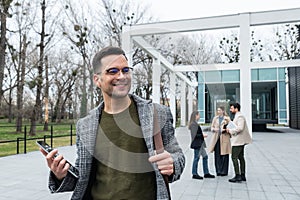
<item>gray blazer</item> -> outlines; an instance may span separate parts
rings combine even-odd
[[[77,157],[75,163],[76,168],[79,170],[79,179],[75,179],[69,172],[60,184],[55,180],[54,176],[50,171],[49,188],[52,193],[70,191],[74,191],[71,199],[76,200],[83,199],[89,182],[90,175],[92,168],[93,157],[100,116],[101,118],[101,111],[104,106],[103,101],[99,106],[89,112],[87,116],[78,120],[76,128],[77,136],[76,144],[77,150]],[[161,129],[164,147],[171,155],[174,161],[174,174],[169,177],[169,183],[178,180],[183,171],[185,164],[185,158],[181,148],[180,148],[174,134],[173,119],[169,108],[165,106],[159,105],[156,107],[158,115],[158,119]],[[143,134],[148,150],[150,156],[154,155],[153,132],[153,105],[151,102],[134,95],[130,95],[136,104]],[[155,164],[152,164],[156,174],[157,192],[157,199],[168,199],[168,195],[163,178]]]

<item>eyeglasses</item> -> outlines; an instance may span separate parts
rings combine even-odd
[[[132,70],[134,69],[131,67],[125,67],[121,69],[114,67],[112,68],[110,68],[105,70],[108,75],[115,75],[119,73],[120,71],[124,74],[127,74]],[[99,75],[102,73],[100,72],[96,73]]]

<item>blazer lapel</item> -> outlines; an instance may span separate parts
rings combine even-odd
[[[152,155],[154,154],[153,133],[153,104],[137,103],[138,115],[139,115],[140,123],[142,131],[148,150],[149,154]]]
[[[90,112],[89,117],[85,118],[84,121],[81,122],[82,126],[83,134],[81,134],[81,138],[86,148],[90,153],[92,155],[94,155],[94,151],[98,129],[99,123],[99,117],[100,117],[103,104],[101,104]]]

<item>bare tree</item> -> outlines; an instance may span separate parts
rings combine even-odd
[[[31,43],[28,40],[29,30],[33,27],[35,15],[32,8],[30,3],[25,1],[21,2],[16,2],[12,7],[13,16],[11,26],[10,33],[10,39],[8,43],[9,48],[11,57],[10,57],[15,69],[17,89],[17,93],[16,97],[17,99],[16,120],[16,132],[22,132],[23,109],[23,99],[25,82],[26,70],[27,47]]]
[[[22,113],[23,107],[23,97],[24,93],[25,77],[26,59],[27,41],[26,37],[24,34],[23,41],[23,47],[21,51],[19,59],[22,61],[20,61],[21,73],[17,73],[17,113],[16,126],[16,130],[17,132],[21,132],[22,131],[23,111]]]
[[[16,87],[17,86],[15,77],[13,72],[13,67],[7,66],[6,69],[6,73],[4,81],[4,85],[6,86],[6,89],[2,91],[4,92],[8,91],[8,95],[4,95],[3,98],[8,106],[8,111],[7,116],[8,114],[8,123],[12,123],[13,113],[13,91]]]
[[[133,55],[133,66],[135,66],[134,74],[135,80],[134,78],[133,89],[133,93],[146,99],[150,99],[151,98],[152,90],[152,70],[153,58],[149,56],[146,52],[139,48],[135,48],[135,51]]]
[[[85,16],[85,11],[83,5],[80,11],[76,10],[74,4],[72,4],[69,1],[65,7],[65,13],[68,20],[65,20],[61,26],[63,31],[63,35],[68,39],[71,44],[71,49],[75,50],[81,57],[81,69],[79,74],[82,79],[81,92],[81,97],[80,116],[82,117],[87,114],[88,97],[87,90],[89,84],[90,92],[92,89],[93,85],[92,74],[92,70],[90,64],[90,60],[89,51],[90,47],[89,44],[92,43],[92,39],[90,38],[91,30],[89,27],[87,19]],[[93,92],[90,93],[91,97],[91,107],[94,107],[93,96]],[[70,24],[73,29],[69,30],[65,24]],[[86,80],[90,80],[88,85]]]
[[[286,60],[293,59],[299,54],[300,50],[299,46],[298,45],[298,41],[299,35],[297,27],[295,24],[287,24],[283,26],[276,27],[276,36],[275,38],[276,42],[273,48],[274,48],[275,53],[274,60]]]
[[[10,17],[9,10],[10,6],[12,2],[12,0],[1,0],[0,3],[0,10],[1,24],[0,43],[0,108],[1,108],[3,93],[3,89],[2,91],[3,85],[4,73],[4,69],[6,62],[5,63],[6,53],[6,47],[7,45],[6,40],[7,24],[6,26],[7,18],[9,15]],[[1,116],[1,112],[0,114]]]
[[[223,38],[220,42],[219,48],[222,50],[221,55],[224,56],[226,64],[227,63],[235,63],[239,62],[240,57],[239,46],[240,43],[239,43],[237,35],[234,33],[233,33],[228,37],[230,38],[223,37]]]
[[[101,0],[104,7],[105,12],[99,13],[99,16],[102,18],[99,21],[103,30],[105,38],[108,40],[109,45],[116,45],[121,46],[122,42],[121,39],[123,27],[126,25],[131,25],[143,22],[144,21],[150,22],[153,18],[151,17],[146,18],[147,8],[146,6],[137,5],[135,6],[133,1],[122,1],[122,3],[110,0]]]
[[[62,117],[66,109],[66,104],[68,99],[71,99],[74,83],[75,85],[76,77],[79,68],[73,69],[70,68],[68,69],[56,71],[59,72],[56,74],[54,82],[56,86],[57,95],[57,99],[54,108],[54,114],[53,119],[57,122],[61,122]]]
[[[49,100],[49,89],[50,85],[49,80],[49,65],[48,58],[49,57],[45,56],[45,80],[46,82],[44,90],[45,90],[44,94],[45,110],[45,114],[44,127],[44,131],[48,131],[49,114],[49,108],[48,110]]]
[[[36,79],[36,85],[37,89],[36,94],[36,99],[31,118],[31,125],[29,133],[29,135],[35,135],[36,133],[36,123],[38,120],[40,116],[41,112],[41,105],[42,107],[41,100],[42,93],[43,73],[44,57],[45,43],[45,39],[46,35],[45,30],[46,18],[45,20],[46,12],[46,1],[44,0],[41,2],[42,18],[41,23],[40,42],[38,45],[39,47],[39,60],[37,68],[38,70],[38,75]]]

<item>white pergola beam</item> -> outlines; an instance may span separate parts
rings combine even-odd
[[[276,10],[272,11],[258,12],[253,12],[230,15],[217,16],[194,19],[189,19],[172,21],[135,25],[130,27],[130,32],[131,36],[138,36],[156,34],[164,34],[171,33],[188,32],[206,30],[211,30],[233,28],[238,28],[240,24],[238,23],[239,19],[242,14],[250,14],[249,22],[250,26],[261,25],[265,25],[283,23],[290,23],[299,22],[300,16],[300,8],[293,8],[295,9]]]
[[[177,72],[185,72],[196,71],[194,72],[201,71],[205,71],[224,70],[238,70],[241,68],[241,64],[237,63],[228,63],[226,64],[213,64],[187,65],[181,66],[183,65],[175,65],[174,67],[174,71]],[[265,68],[270,68],[285,67],[283,68],[290,67],[296,67],[300,66],[300,59],[295,59],[293,60],[271,61],[257,62],[252,62],[248,63],[251,69],[255,69],[260,68],[260,69]]]
[[[159,51],[158,51],[143,38],[139,36],[140,37],[132,37],[133,41],[151,56],[155,59],[159,59],[162,65],[172,72],[174,72],[174,66],[165,58],[161,55]],[[197,86],[199,84],[196,82],[192,82],[184,75],[180,72],[175,72],[176,76],[177,76],[184,81],[189,85],[193,87]]]
[[[299,22],[300,18],[300,8],[294,8],[292,9],[287,9],[270,11],[258,12],[250,13],[250,26],[263,25],[267,25],[285,23],[295,23]]]

